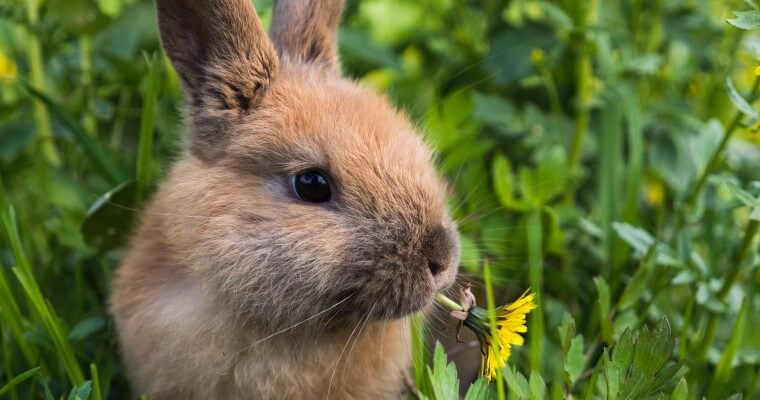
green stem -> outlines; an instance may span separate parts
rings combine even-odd
[[[722,158],[724,151],[733,135],[737,131],[743,116],[742,111],[738,111],[731,120],[726,130],[720,143],[711,156],[706,166],[692,190],[687,198],[685,210],[691,209],[709,177],[717,167]],[[748,98],[751,102],[754,99],[760,87],[760,77],[756,76],[754,80],[750,94]]]
[[[80,62],[82,70],[81,73],[81,81],[84,98],[84,110],[88,110],[89,103],[93,97],[93,89],[92,85],[93,81],[92,54],[92,40],[90,35],[85,34],[80,37]],[[85,112],[82,121],[84,127],[88,134],[92,135],[96,135],[96,121],[91,112]]]
[[[52,166],[60,166],[61,162],[58,152],[54,145],[51,125],[47,110],[41,101],[35,99],[34,104],[34,112],[39,136],[41,143],[42,152]],[[28,38],[26,43],[28,60],[30,71],[31,85],[39,91],[44,92],[44,82],[45,80],[41,46],[35,32],[28,32]],[[35,25],[38,21],[39,17],[38,10],[38,0],[26,0],[28,19],[30,25]]]
[[[495,312],[496,309],[489,262],[486,260],[483,265],[483,273],[488,310],[489,324],[492,345],[494,348],[494,353],[500,361],[501,358],[501,351],[497,337],[497,326]],[[505,400],[506,396],[505,395],[504,380],[502,378],[501,368],[496,367],[496,376],[497,396],[498,400]]]
[[[738,251],[731,261],[730,269],[716,297],[718,301],[723,302],[740,274],[741,269],[741,265],[751,251],[754,239],[760,227],[760,221],[755,220],[751,220],[746,229],[742,242]],[[711,313],[709,317],[704,335],[698,350],[698,360],[704,360],[715,336],[718,324],[719,315],[715,313]]]
[[[439,292],[440,293],[436,293],[435,298],[440,304],[448,308],[453,311],[465,311],[463,307],[443,294]]]
[[[530,329],[535,340],[531,340],[529,349],[531,369],[540,373],[543,369],[543,347],[544,327],[543,314],[541,305],[543,292],[543,266],[542,261],[543,257],[542,242],[541,209],[537,208],[528,215],[527,232],[529,282],[532,290],[536,293],[537,308],[530,314],[529,319]]]
[[[578,56],[576,66],[576,74],[578,85],[578,89],[577,102],[578,112],[568,160],[568,164],[570,171],[574,171],[580,159],[582,147],[588,128],[590,108],[590,103],[593,95],[592,88],[593,77],[592,62],[592,56],[588,50],[589,41],[587,27],[595,22],[598,0],[591,0],[579,19],[579,30],[581,37],[578,47]]]

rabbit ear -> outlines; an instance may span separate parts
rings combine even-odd
[[[278,72],[278,57],[249,0],[157,0],[157,10],[160,34],[165,49],[183,81],[186,91],[195,105],[232,110],[245,110],[256,104],[257,100]]]
[[[343,7],[343,0],[277,0],[270,32],[280,55],[286,56],[291,60],[318,64],[336,72],[340,69],[337,51],[337,31]]]

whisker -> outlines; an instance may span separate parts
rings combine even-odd
[[[278,335],[288,331],[297,327],[333,309],[341,304],[354,295],[352,293],[346,297],[335,304],[322,311],[307,318],[295,324],[276,332],[257,341],[248,347],[251,348],[257,345]]]

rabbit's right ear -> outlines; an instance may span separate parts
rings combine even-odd
[[[279,71],[279,61],[276,51],[258,18],[250,0],[157,0],[158,23],[163,46],[182,80],[188,100],[192,125],[190,143],[192,150],[203,149],[214,150],[224,143],[224,130],[217,125],[237,114],[245,113],[254,108]]]

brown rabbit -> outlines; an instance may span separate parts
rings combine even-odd
[[[127,372],[137,391],[154,399],[251,399],[296,398],[376,399],[400,397],[404,390],[403,378],[410,365],[410,340],[407,316],[431,305],[435,292],[453,283],[459,259],[458,234],[444,204],[445,187],[431,164],[431,154],[411,124],[382,97],[340,76],[335,37],[343,1],[290,0],[277,3],[269,40],[249,0],[157,0],[158,20],[163,44],[180,76],[186,93],[186,148],[145,212],[128,254],[118,272],[112,304]]]

